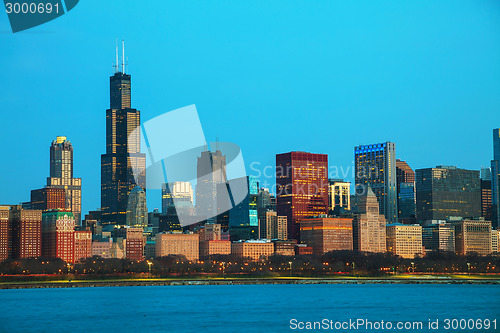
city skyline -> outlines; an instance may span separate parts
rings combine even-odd
[[[488,11],[475,4],[449,12],[446,4],[432,4],[433,15],[427,24],[420,22],[429,12],[412,4],[396,4],[402,15],[397,19],[369,5],[361,9],[344,4],[333,3],[322,8],[327,14],[342,13],[346,16],[330,23],[313,22],[307,14],[322,15],[317,8],[305,10],[295,3],[288,9],[291,15],[309,25],[302,30],[295,28],[290,19],[278,18],[278,22],[267,22],[264,27],[276,33],[279,48],[268,44],[275,40],[256,31],[254,36],[248,35],[251,21],[258,13],[242,4],[233,4],[216,15],[224,15],[242,9],[249,10],[243,22],[224,34],[231,41],[245,35],[249,42],[267,51],[265,59],[254,51],[249,52],[245,43],[219,59],[228,50],[216,33],[228,23],[214,23],[204,42],[197,34],[201,26],[186,27],[172,15],[172,23],[184,27],[176,37],[160,35],[154,31],[144,41],[137,30],[117,24],[118,19],[102,13],[94,13],[96,21],[110,20],[98,28],[86,26],[87,30],[100,29],[102,38],[93,38],[78,29],[83,22],[76,17],[60,19],[17,36],[5,36],[6,52],[1,55],[1,70],[9,84],[0,96],[9,124],[0,135],[3,151],[18,162],[0,166],[2,185],[13,189],[12,193],[0,192],[0,203],[17,203],[29,200],[29,191],[43,186],[48,171],[46,145],[56,136],[65,135],[74,145],[75,174],[83,179],[83,212],[99,208],[99,155],[104,153],[105,124],[102,117],[108,101],[107,77],[113,73],[115,37],[127,39],[128,70],[134,77],[134,104],[141,109],[143,122],[167,111],[190,104],[196,104],[208,138],[219,136],[222,140],[235,142],[242,147],[247,167],[254,161],[274,167],[275,154],[295,150],[327,154],[331,165],[352,166],[352,147],[362,144],[391,141],[397,144],[397,157],[408,162],[413,169],[433,167],[442,164],[477,170],[482,166],[489,166],[492,158],[491,132],[500,104],[498,96],[500,65],[495,61],[500,49],[497,26],[498,8],[491,3]],[[268,144],[274,133],[283,132],[299,123],[314,130]],[[61,33],[64,49],[47,36],[41,33],[52,27],[65,27],[75,34]],[[160,194],[148,195],[148,208],[160,208]],[[204,5],[192,12],[202,25],[208,22],[203,16]],[[431,54],[421,51],[443,40],[449,40]],[[174,12],[187,12],[183,5],[162,5]],[[68,89],[67,81],[76,74],[80,77],[74,89]],[[412,13],[421,25],[414,27],[404,23]],[[256,128],[242,120],[249,114],[258,121]],[[204,61],[191,46],[196,44],[206,51]],[[19,170],[17,165],[36,165],[35,171]],[[64,112],[63,127],[51,116]],[[164,93],[154,86],[160,76],[165,86]],[[87,4],[80,4],[77,9],[84,13],[90,10]],[[293,55],[283,56],[281,48],[294,50]],[[372,14],[386,15],[387,25]],[[472,110],[477,122],[469,129]],[[24,62],[27,66],[7,67],[12,63]],[[71,75],[61,71],[61,65],[71,69]],[[298,68],[290,67],[296,60],[304,64]],[[414,133],[408,136],[409,116]],[[279,6],[269,5],[270,12],[277,12]],[[19,128],[26,130],[22,136],[13,131]],[[350,51],[362,55],[349,59]],[[388,128],[390,132],[377,130],[373,126]],[[354,15],[359,16],[354,24],[348,22]],[[223,118],[229,126],[216,125]],[[444,11],[450,21],[441,22]],[[80,99],[82,90],[90,98]],[[26,43],[33,45],[26,55]],[[154,17],[152,25],[162,26]],[[400,25],[400,31],[387,30]],[[137,10],[136,15],[145,15],[145,11]],[[461,135],[466,130],[473,138]],[[208,61],[212,66],[198,67]],[[1,30],[8,21],[0,21]],[[254,136],[248,134],[254,129],[258,130]],[[37,67],[36,62],[43,62],[45,66]],[[110,10],[111,4],[101,4]],[[334,125],[339,131],[329,131]],[[62,60],[59,54],[68,54]]]

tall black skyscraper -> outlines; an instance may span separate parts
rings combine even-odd
[[[125,73],[124,61],[122,57],[122,66],[120,71],[117,63],[115,74],[110,77],[110,108],[106,112],[106,153],[101,156],[101,200],[102,222],[106,224],[116,224],[125,225],[129,193],[134,187],[139,186],[144,190],[146,185],[145,166],[145,154],[140,153],[140,132],[135,130],[140,126],[140,111],[135,109],[131,108],[131,76]]]
[[[491,184],[492,206],[492,227],[496,228],[500,227],[500,129],[493,129],[493,159],[491,162]]]
[[[226,157],[219,149],[214,152],[208,150],[201,153],[197,160],[197,172],[196,199],[197,213],[200,218],[216,222],[218,214],[227,210],[228,206],[226,201],[227,197],[225,193],[227,179],[226,172]]]

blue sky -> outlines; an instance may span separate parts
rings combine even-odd
[[[105,111],[109,106],[109,81],[115,56],[115,38],[125,38],[129,72],[132,76],[132,105],[142,111],[142,121],[180,107],[195,103],[208,141],[231,141],[241,146],[247,167],[253,162],[274,166],[276,153],[298,150],[329,154],[329,165],[346,168],[352,165],[354,145],[391,141],[396,143],[397,157],[405,160],[415,169],[445,164],[474,169],[487,165],[492,157],[492,129],[500,125],[500,1],[292,1],[166,1],[158,2],[85,0],[67,14],[42,26],[12,35],[5,12],[0,12],[0,107],[2,116],[0,142],[3,157],[0,164],[0,203],[16,203],[29,200],[29,191],[45,185],[49,170],[49,145],[57,135],[66,135],[75,147],[75,176],[83,178],[83,212],[99,207],[100,200],[100,156],[105,150]],[[153,192],[148,198],[148,208],[161,207],[159,195]]]

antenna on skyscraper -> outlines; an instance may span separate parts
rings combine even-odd
[[[119,64],[118,51],[118,46],[117,37],[116,39],[116,62],[114,68],[115,66],[115,73],[118,73],[119,67],[118,68]]]
[[[220,150],[219,149],[219,138],[220,137],[216,136],[216,151]]]
[[[125,71],[125,52],[124,45],[124,41],[122,38],[122,72],[124,75]]]

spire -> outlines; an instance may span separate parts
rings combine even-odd
[[[118,50],[118,43],[116,38],[116,62],[114,68],[115,66],[115,73],[118,73],[119,69],[119,65]]]
[[[124,40],[122,40],[122,73],[125,74],[125,55]]]

